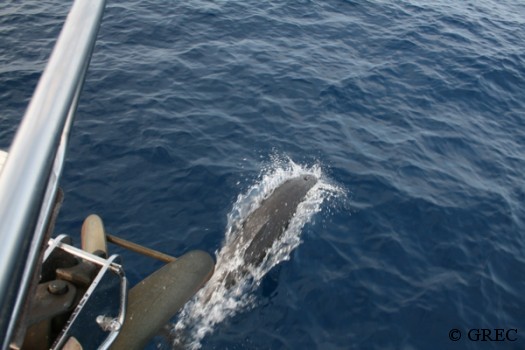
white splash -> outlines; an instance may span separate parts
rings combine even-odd
[[[262,171],[262,175],[259,181],[248,189],[246,193],[239,195],[231,211],[228,215],[228,222],[223,246],[216,254],[216,271],[210,280],[205,286],[182,310],[172,332],[175,347],[183,347],[187,349],[201,349],[201,342],[205,335],[212,332],[215,325],[227,318],[254,306],[254,296],[252,292],[258,287],[265,274],[277,264],[290,258],[290,253],[301,243],[300,234],[303,226],[311,220],[314,215],[320,211],[323,202],[344,192],[341,188],[328,182],[323,175],[319,164],[310,167],[298,165],[289,159],[280,159],[276,157],[270,166]],[[300,203],[295,214],[283,235],[275,242],[260,266],[248,266],[248,272],[232,286],[228,285],[225,277],[232,271],[237,271],[242,267],[246,268],[244,260],[244,254],[250,242],[242,246],[232,246],[235,236],[239,233],[242,222],[259,206],[263,199],[267,198],[275,189],[287,180],[306,174],[313,175],[318,178],[318,182],[309,191],[304,201]]]

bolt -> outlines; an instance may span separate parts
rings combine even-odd
[[[50,294],[57,295],[62,295],[68,292],[68,285],[65,281],[61,280],[55,280],[51,282],[50,282],[48,286],[48,290]]]
[[[105,316],[100,315],[96,317],[96,321],[102,329],[103,331],[112,332],[119,331],[122,325],[121,324],[118,320],[117,318],[113,318]]]

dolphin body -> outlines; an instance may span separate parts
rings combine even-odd
[[[245,274],[248,266],[257,266],[263,261],[268,251],[272,246],[275,241],[279,239],[286,230],[291,220],[295,214],[298,206],[305,198],[310,189],[317,183],[318,179],[312,175],[302,175],[286,181],[275,189],[268,198],[264,199],[256,209],[245,219],[232,242],[226,247],[226,251],[222,258],[233,257],[240,248],[247,246],[243,254],[244,265],[238,270],[223,272],[219,272],[219,276],[214,276],[215,282],[220,282],[224,279],[224,285],[228,288],[236,284],[237,280]]]
[[[244,261],[248,264],[256,265],[260,264],[273,244],[273,242],[280,238],[288,226],[290,221],[295,214],[298,206],[304,199],[309,190],[317,183],[317,178],[311,175],[305,175],[288,180],[274,190],[274,192],[266,199],[261,204],[255,211],[250,214],[243,224],[241,233],[239,239],[245,241],[250,240],[251,242],[244,255]]]

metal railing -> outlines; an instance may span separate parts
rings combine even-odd
[[[18,131],[10,148],[8,158],[0,174],[0,329],[1,349],[7,349],[23,303],[26,296],[30,279],[35,270],[45,230],[53,204],[65,156],[70,127],[74,118],[77,103],[92,53],[106,0],[76,0],[73,5],[57,41],[46,68],[41,77]]]

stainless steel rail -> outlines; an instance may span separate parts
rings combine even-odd
[[[35,270],[38,255],[54,198],[64,159],[70,127],[75,114],[76,106],[95,42],[106,0],[76,0],[67,18],[45,70],[42,75],[10,149],[7,160],[0,174],[0,328],[1,350],[8,347],[18,316],[22,302],[26,295],[30,277]]]

